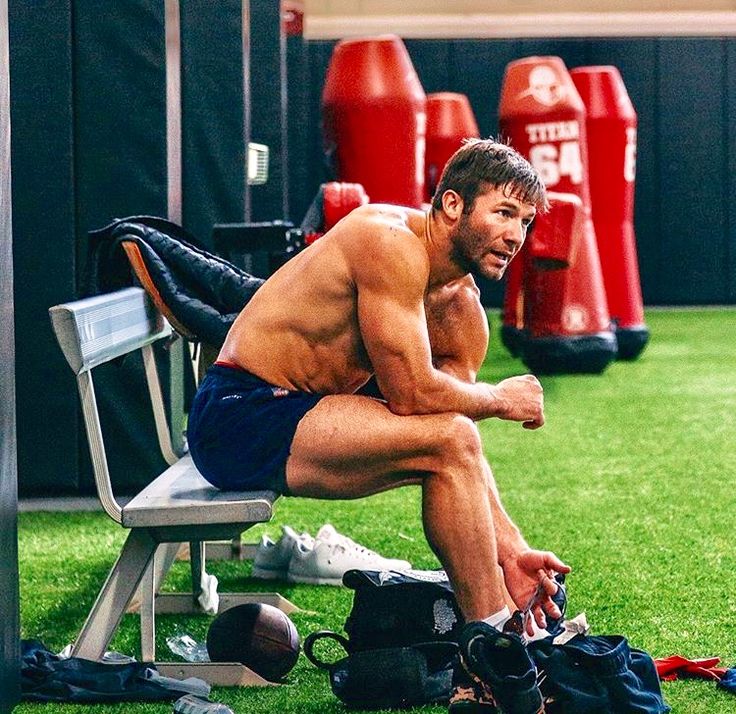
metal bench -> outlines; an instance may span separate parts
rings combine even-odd
[[[155,661],[155,612],[196,612],[205,558],[205,540],[236,540],[250,526],[270,520],[277,495],[273,491],[243,492],[223,492],[210,485],[199,473],[188,455],[174,453],[152,346],[156,341],[172,339],[172,329],[141,288],[130,288],[52,307],[49,311],[55,335],[69,365],[76,374],[99,500],[105,512],[116,522],[130,531],[120,554],[110,572],[73,647],[73,655],[94,660],[101,659],[122,618],[134,598],[139,601],[141,628],[141,654],[144,661]],[[103,363],[141,349],[161,453],[169,467],[122,507],[113,494],[91,371]],[[265,685],[270,683],[238,663],[156,663],[160,672],[171,677],[198,676],[216,685]],[[189,543],[192,580],[192,594],[159,593],[160,585],[170,568],[182,543]],[[297,608],[278,594],[221,594],[220,610],[245,602],[266,602],[289,612]]]

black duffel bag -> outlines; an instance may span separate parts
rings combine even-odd
[[[351,652],[349,640],[333,632],[321,631],[309,635],[304,642],[304,654],[318,668],[328,671],[332,691],[346,706],[359,709],[400,708],[448,701],[457,653],[457,645],[451,642],[436,642],[416,643],[410,646],[359,650]],[[333,640],[339,643],[347,654],[334,662],[323,661],[314,651],[315,644],[321,640]]]
[[[464,620],[449,582],[444,571],[373,571],[349,570],[343,576],[343,584],[355,591],[352,608],[344,627],[348,637],[350,653],[365,649],[384,648],[436,641],[441,642],[457,642]]]
[[[443,571],[372,571],[350,570],[343,576],[343,584],[354,590],[353,606],[344,626],[347,637],[328,631],[315,632],[307,637],[304,644],[305,655],[316,666],[328,672],[333,693],[349,707],[366,709],[408,707],[448,701],[451,688],[452,673],[457,657],[457,638],[464,622],[450,585]],[[330,640],[337,642],[345,655],[330,663],[315,653],[315,645],[321,641],[323,645]]]

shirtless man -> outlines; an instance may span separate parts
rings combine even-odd
[[[538,627],[545,627],[545,613],[555,618],[561,614],[551,597],[558,590],[552,574],[570,571],[553,553],[531,549],[502,507],[475,421],[492,417],[515,421],[530,430],[544,425],[542,387],[533,375],[513,377],[494,385],[475,381],[488,345],[488,326],[471,271],[498,281],[522,245],[537,210],[546,207],[546,192],[536,171],[510,147],[486,139],[467,142],[448,162],[428,212],[387,205],[367,205],[353,211],[317,242],[292,259],[266,281],[237,318],[215,364],[202,383],[190,413],[188,434],[192,457],[203,475],[221,488],[270,489],[295,496],[340,499],[359,498],[404,485],[421,485],[423,526],[428,541],[447,573],[467,623],[484,626],[470,631],[474,643],[479,630],[490,654],[513,608],[529,609]],[[538,712],[542,705],[534,682],[523,692],[509,690],[509,673],[517,686],[532,665],[518,637],[512,640],[518,651],[517,664],[494,669],[492,659],[466,650],[464,658],[474,676],[475,703],[489,711],[494,699],[504,712]],[[374,374],[384,400],[355,394]]]

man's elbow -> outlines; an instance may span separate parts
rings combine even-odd
[[[437,410],[434,407],[434,401],[417,389],[409,392],[396,392],[384,393],[390,411],[395,414],[401,416],[418,415],[432,413]]]
[[[401,416],[405,416],[415,414],[416,405],[414,397],[411,390],[404,384],[382,379],[377,374],[376,378],[377,386],[384,399],[387,406],[392,413]]]
[[[432,369],[429,375],[412,372],[403,372],[399,377],[397,369],[387,376],[376,373],[378,385],[392,413],[402,416],[426,414],[437,412],[437,399],[438,393],[436,381],[437,370]]]
[[[408,416],[423,413],[418,410],[417,406],[414,400],[398,399],[387,399],[387,405],[392,413],[399,416]]]

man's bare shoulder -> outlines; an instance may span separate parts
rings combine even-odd
[[[360,274],[367,272],[375,272],[375,268],[379,266],[393,274],[409,271],[421,279],[425,279],[429,269],[429,260],[422,234],[424,214],[419,210],[384,204],[370,204],[354,210],[331,230],[335,240],[339,242],[352,267]]]
[[[386,204],[368,204],[352,210],[333,230],[338,230],[342,233],[358,234],[363,235],[368,234],[375,238],[385,238],[389,239],[393,236],[402,236],[406,238],[409,234],[418,240],[418,227],[424,219],[424,214],[419,210]]]
[[[439,286],[431,290],[428,294],[427,299],[429,303],[437,301],[446,303],[450,301],[460,302],[469,306],[480,305],[480,291],[471,273],[447,283]]]
[[[480,297],[480,290],[478,287],[472,274],[468,274],[450,283],[451,287],[459,292],[463,292],[478,298]]]

